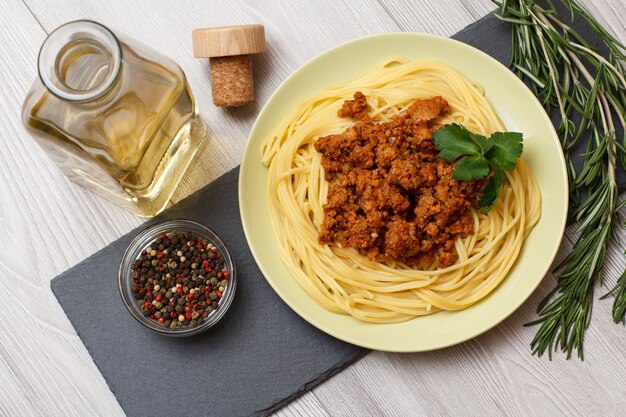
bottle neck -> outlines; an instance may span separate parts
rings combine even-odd
[[[53,94],[63,100],[78,102],[86,102],[94,100],[106,93],[115,84],[121,68],[122,52],[118,39],[108,28],[96,22],[85,20],[80,20],[67,23],[54,30],[44,42],[40,50],[38,62],[38,69],[40,78],[45,87]]]

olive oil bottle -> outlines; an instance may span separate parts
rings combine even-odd
[[[85,20],[67,23],[51,33],[42,46],[38,61],[39,78],[35,81],[25,100],[22,110],[23,123],[28,127],[39,144],[52,158],[69,178],[115,203],[143,216],[153,216],[165,207],[199,147],[206,134],[206,127],[197,114],[196,104],[183,71],[176,63],[145,46],[112,32],[101,24]]]

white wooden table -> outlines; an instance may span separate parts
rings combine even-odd
[[[4,236],[0,245],[0,289],[4,306],[0,320],[0,416],[42,415],[65,416],[124,415],[119,405],[50,290],[49,280],[140,224],[142,220],[68,182],[25,131],[19,117],[21,103],[36,74],[37,52],[47,33],[66,21],[82,18],[94,19],[151,45],[183,65],[211,131],[210,142],[177,195],[179,199],[239,164],[249,131],[259,109],[282,80],[305,61],[335,44],[367,34],[390,31],[417,31],[449,36],[493,9],[489,0],[362,0],[258,1],[224,0],[217,1],[93,0],[0,0],[0,176],[0,229]],[[521,326],[534,317],[535,306],[554,284],[554,277],[549,275],[528,302],[501,325],[472,341],[445,350],[420,354],[372,353],[278,412],[279,416],[377,416],[492,415],[531,416],[585,415],[626,416],[626,329],[610,322],[610,300],[595,301],[594,317],[586,337],[586,361],[565,361],[559,353],[552,362],[531,356],[528,346],[535,330]],[[227,25],[258,22],[266,26],[268,53],[255,61],[258,102],[248,108],[224,111],[211,105],[207,64],[192,57],[191,30],[198,27]],[[584,0],[591,10],[621,41],[626,42],[626,28],[621,17],[626,11],[624,0]],[[618,247],[610,247],[606,290],[626,264]],[[567,250],[573,238],[569,229],[560,256]]]

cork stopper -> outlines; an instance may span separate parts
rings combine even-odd
[[[265,41],[263,24],[197,29],[192,32],[193,40],[194,58],[209,58],[210,66],[213,101],[215,105],[224,107],[243,106],[248,104],[254,100],[254,87],[251,54],[265,52]]]

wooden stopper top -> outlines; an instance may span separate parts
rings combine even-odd
[[[197,29],[192,32],[193,42],[194,57],[199,58],[228,56],[245,55],[265,52],[265,41],[264,26],[259,24]]]

